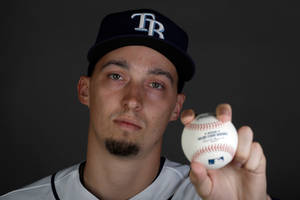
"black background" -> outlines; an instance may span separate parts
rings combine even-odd
[[[248,125],[254,130],[255,140],[262,144],[267,160],[268,193],[283,199],[290,199],[296,196],[299,178],[299,117],[300,113],[298,89],[299,81],[298,69],[299,65],[299,8],[294,1],[182,1],[175,2],[170,0],[158,1],[68,1],[10,0],[0,5],[0,69],[1,75],[0,154],[1,158],[0,183],[0,194],[23,186],[61,169],[84,160],[86,151],[88,120],[88,109],[77,101],[76,86],[80,76],[86,73],[87,66],[86,53],[95,39],[101,19],[108,13],[135,8],[153,8],[168,16],[182,26],[190,35],[189,51],[198,66],[195,78],[188,83],[184,91],[188,98],[183,109],[192,108],[199,113],[213,111],[218,103],[229,102],[233,109],[233,122],[237,127]],[[187,163],[181,149],[180,139],[183,127],[178,121],[170,124],[165,134],[163,154],[172,160]]]

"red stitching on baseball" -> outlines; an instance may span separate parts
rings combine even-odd
[[[216,121],[216,122],[207,123],[203,124],[190,124],[186,125],[185,129],[186,127],[189,130],[201,131],[206,130],[217,128],[221,127],[221,125],[222,127],[224,123],[220,121]]]
[[[235,153],[235,152],[234,148],[230,145],[224,144],[216,144],[212,145],[201,148],[195,152],[192,158],[192,160],[196,159],[199,156],[204,153],[220,151],[223,151],[228,153],[233,157]]]

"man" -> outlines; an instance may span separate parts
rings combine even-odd
[[[233,200],[238,199],[265,200],[270,198],[266,192],[266,161],[261,146],[257,143],[252,142],[253,134],[250,128],[245,126],[239,129],[239,142],[237,152],[233,161],[227,166],[218,170],[207,170],[200,163],[192,162],[190,167],[161,158],[162,137],[168,122],[176,120],[180,113],[185,97],[181,92],[185,82],[191,79],[194,73],[194,63],[186,52],[188,40],[186,33],[172,21],[155,11],[146,9],[116,13],[106,16],[103,20],[95,44],[90,50],[88,54],[89,63],[88,76],[81,76],[78,85],[78,97],[80,102],[90,108],[90,118],[88,134],[88,145],[86,162],[71,167],[23,188],[2,196],[0,200],[17,199],[42,199],[46,200],[59,199],[71,200],[86,199],[120,200],[125,199],[153,199],[157,200],[178,199],[216,199]],[[231,107],[227,104],[221,104],[216,109],[218,120],[225,121],[231,120]],[[182,124],[189,124],[195,117],[193,110],[187,110],[181,114]]]

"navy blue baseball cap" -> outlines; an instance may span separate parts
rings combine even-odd
[[[188,36],[185,31],[168,18],[156,11],[148,9],[141,9],[137,10],[132,10],[110,14],[105,17],[102,21],[95,43],[90,49],[87,56],[89,61],[88,74],[90,77],[99,59],[107,53],[118,48],[131,45],[141,45],[149,47],[159,52],[169,59],[175,65],[178,75],[180,84],[183,86],[184,82],[189,81],[193,76],[195,72],[195,65],[191,57],[187,54],[188,42]],[[180,92],[183,88],[179,88]]]

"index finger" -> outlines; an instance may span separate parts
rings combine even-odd
[[[195,112],[191,109],[187,109],[189,110],[184,110],[181,114],[181,122],[185,125],[186,125],[192,122],[195,118]]]

